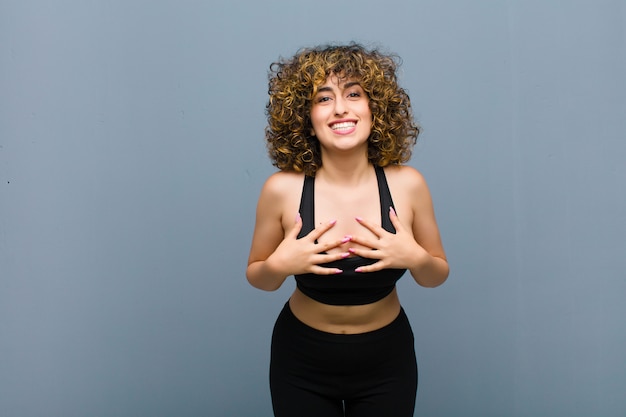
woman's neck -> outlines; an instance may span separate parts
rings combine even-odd
[[[361,154],[352,156],[342,155],[333,156],[329,155],[322,155],[322,165],[318,170],[316,174],[316,178],[329,183],[337,185],[355,186],[367,180],[372,174],[371,165],[366,156]]]

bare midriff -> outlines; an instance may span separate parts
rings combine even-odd
[[[320,331],[337,334],[357,334],[377,330],[389,324],[398,317],[401,307],[395,287],[391,293],[384,298],[376,302],[364,305],[344,306],[329,305],[318,302],[307,296],[296,288],[289,301],[290,307],[295,317],[305,324]]]

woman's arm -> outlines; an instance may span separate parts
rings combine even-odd
[[[333,221],[318,227],[301,239],[297,238],[302,226],[302,219],[293,207],[297,207],[298,196],[302,185],[302,175],[281,172],[273,175],[267,180],[262,190],[257,207],[256,221],[246,273],[247,278],[251,285],[262,290],[273,291],[279,288],[288,276],[296,274],[311,273],[325,275],[341,273],[339,269],[322,267],[318,265],[347,257],[349,253],[326,254],[322,253],[346,243],[342,240],[317,245],[316,240],[335,225]],[[294,216],[292,221],[284,221],[284,212]]]
[[[432,199],[427,183],[421,174],[416,170],[409,168],[404,170],[408,181],[412,186],[410,195],[413,211],[412,231],[415,240],[423,250],[418,253],[417,262],[409,269],[411,274],[417,283],[425,287],[435,287],[444,283],[449,274],[449,268],[435,216]]]
[[[268,291],[273,291],[280,287],[288,275],[287,271],[282,271],[267,260],[283,240],[285,235],[282,224],[282,213],[285,202],[284,190],[280,186],[284,181],[279,174],[273,174],[266,182],[261,191],[257,206],[255,227],[253,235],[246,273],[247,279],[254,287]]]
[[[402,166],[387,171],[389,180],[393,179],[394,200],[401,205],[404,213],[402,223],[392,208],[388,208],[390,218],[396,230],[396,234],[388,232],[374,222],[360,218],[356,218],[359,223],[376,235],[376,239],[358,236],[353,236],[352,241],[366,247],[359,249],[350,247],[349,252],[368,258],[378,259],[378,262],[358,268],[357,272],[367,273],[387,268],[393,268],[408,269],[417,283],[426,287],[435,287],[443,283],[447,278],[449,271],[448,265],[435,218],[432,201],[428,187],[422,175],[416,170],[410,167]]]

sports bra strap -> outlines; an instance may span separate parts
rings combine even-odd
[[[297,237],[302,238],[312,231],[315,227],[314,202],[314,189],[315,177],[305,175],[300,204],[299,211],[302,218],[302,228]],[[394,206],[393,202],[384,171],[382,167],[374,166],[375,170],[377,181],[381,211],[381,226],[390,233],[397,233],[389,216],[389,208]]]

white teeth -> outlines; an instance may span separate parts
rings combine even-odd
[[[341,123],[337,123],[333,125],[332,125],[331,129],[335,130],[340,129],[344,129],[353,127],[357,124],[354,122],[343,122]]]

